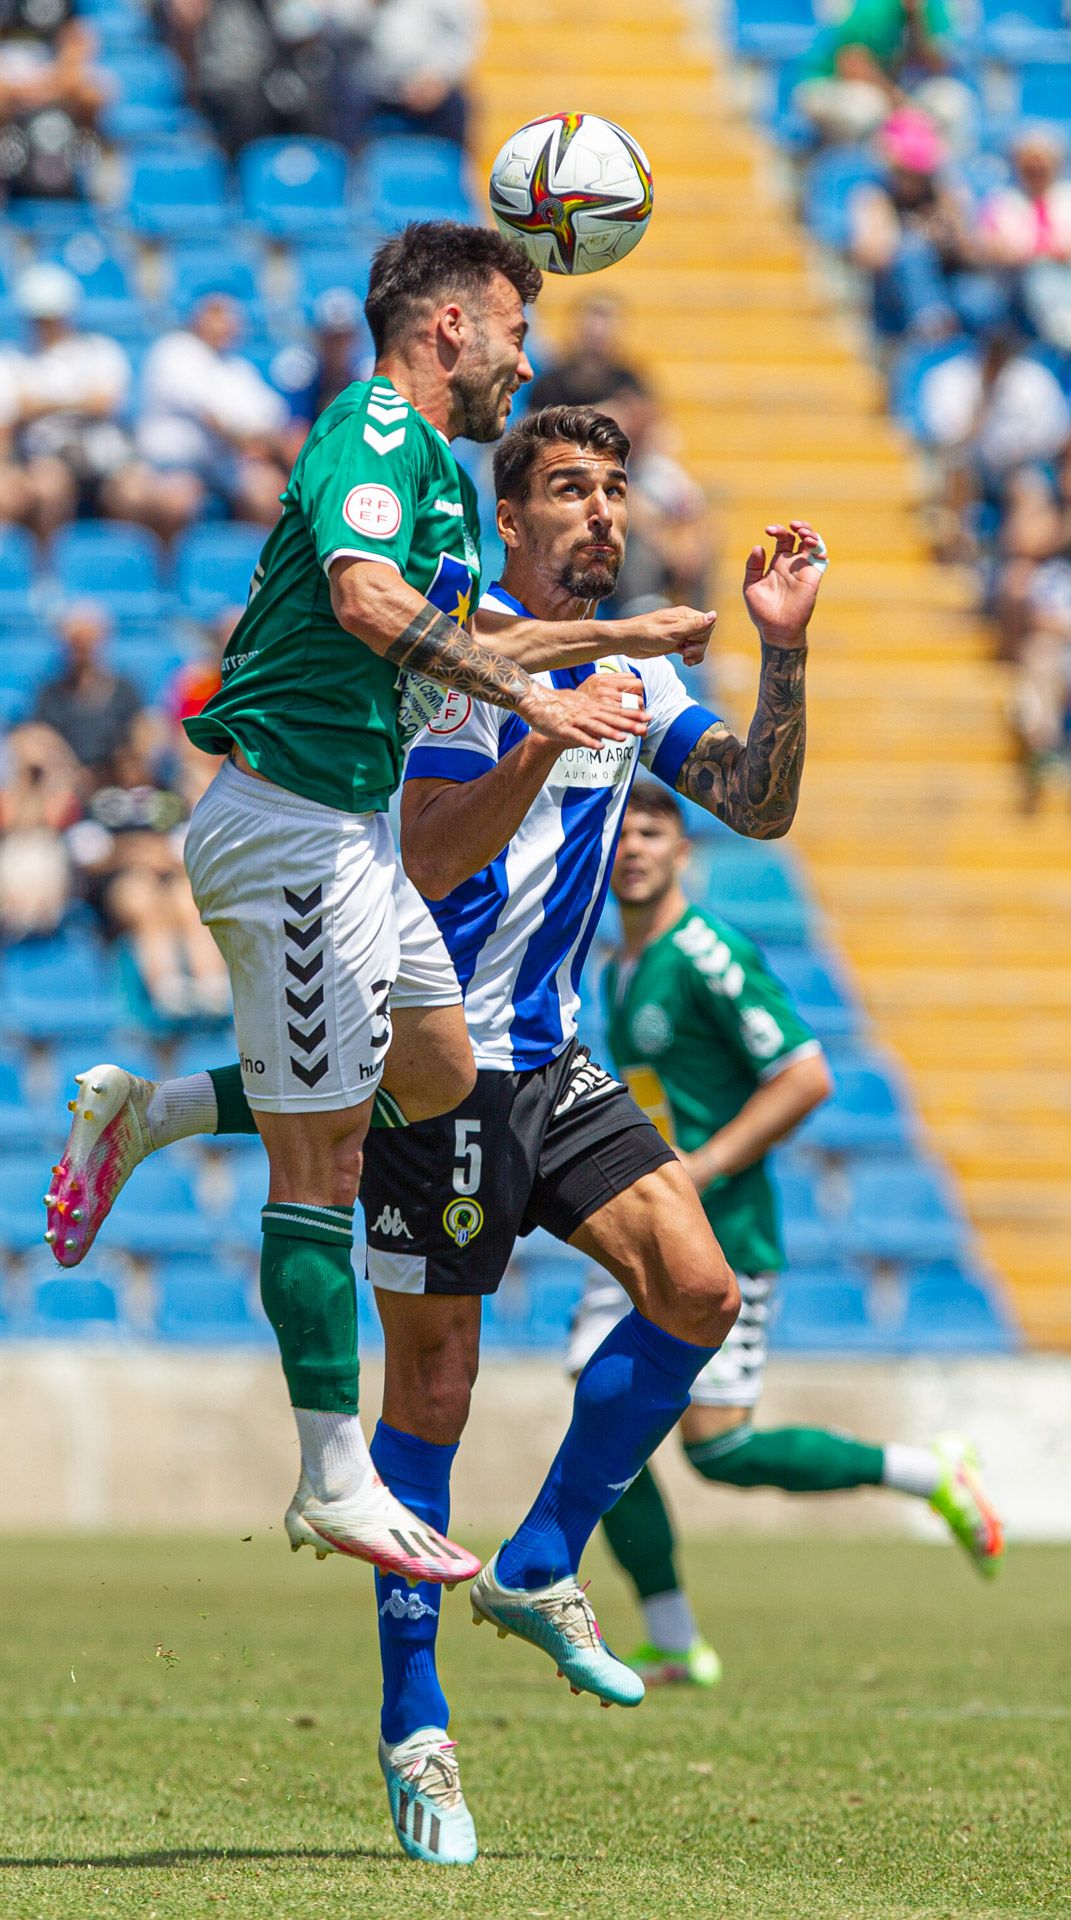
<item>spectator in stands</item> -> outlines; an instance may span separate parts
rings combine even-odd
[[[1020,338],[1009,329],[996,329],[984,337],[979,352],[957,354],[929,369],[921,382],[919,411],[931,443],[945,454],[945,487],[946,531],[939,544],[949,557],[971,557],[978,549],[977,507],[986,508],[994,522],[1005,505],[1010,484],[1021,467],[1050,462],[1062,455],[1071,433],[1071,411],[1058,379],[1046,365],[1026,352]]]
[[[958,149],[968,138],[975,108],[969,90],[952,74],[951,23],[945,0],[856,0],[842,20],[821,34],[805,65],[805,75],[793,98],[796,106],[827,142],[852,142],[869,138],[896,108],[911,100],[938,122]]]
[[[84,816],[67,834],[68,847],[88,900],[100,918],[106,936],[118,942],[129,963],[130,985],[135,1003],[143,994],[153,1016],[170,1023],[193,1017],[224,1016],[230,1004],[227,976],[215,944],[197,916],[181,859],[187,811],[182,797],[156,779],[136,745],[127,743],[114,752],[86,804]]]
[[[322,411],[354,380],[371,369],[371,358],[363,326],[361,304],[351,288],[341,286],[324,290],[316,300],[313,313],[314,338],[311,344],[285,346],[271,365],[272,379],[286,397],[291,417],[291,454],[295,458],[309,428]]]
[[[110,624],[102,608],[88,601],[69,606],[58,620],[64,655],[61,673],[40,688],[31,717],[57,734],[92,779],[132,740],[143,726],[143,704],[135,683],[109,669],[106,655]]]
[[[1010,719],[1019,754],[1024,812],[1034,811],[1050,773],[1071,773],[1071,541],[1061,555],[1033,569],[1025,609],[1026,630],[1018,642],[1016,671],[1010,702]]]
[[[142,408],[136,428],[139,454],[159,473],[181,475],[238,518],[270,526],[279,515],[279,495],[290,471],[285,444],[288,411],[280,395],[267,383],[252,362],[235,350],[242,327],[240,308],[228,294],[210,291],[197,301],[184,327],[163,335],[147,353],[142,374]]]
[[[349,44],[348,4],[331,9],[299,0],[162,0],[159,9],[169,39],[186,68],[191,99],[208,117],[221,143],[233,157],[250,141],[262,137],[323,135],[331,131],[333,105],[341,83],[342,69],[338,41]],[[355,0],[358,13],[363,11],[363,0]]]
[[[652,392],[631,374],[614,389],[599,396],[593,403],[618,422],[630,439],[629,474],[629,545],[610,610],[616,616],[639,614],[667,604],[707,605],[710,542],[705,498],[700,488],[662,447],[658,408]]]
[[[980,244],[985,258],[994,268],[1004,270],[1018,280],[1020,304],[1041,338],[1064,351],[1071,349],[1071,180],[1064,174],[1067,156],[1065,137],[1059,128],[1036,124],[1021,129],[1009,148],[1015,175],[1012,183],[989,196],[982,206],[980,218]]]
[[[599,293],[577,301],[571,310],[565,349],[533,383],[528,392],[527,405],[530,410],[553,405],[591,405],[608,392],[620,392],[630,383],[637,388],[642,384],[635,368],[631,365],[620,342],[624,311],[621,301],[612,293]]]
[[[109,516],[143,522],[167,539],[189,521],[198,505],[198,492],[172,479],[160,479],[135,458],[132,438],[121,421],[131,383],[131,366],[120,345],[105,335],[80,331],[75,323],[82,292],[75,277],[59,264],[38,261],[23,273],[15,287],[16,304],[33,331],[28,349],[0,355],[0,421],[7,429],[6,457],[0,468],[0,515],[24,523],[44,539],[76,514]]]
[[[14,730],[4,743],[5,762],[0,797],[0,937],[8,941],[55,932],[67,909],[71,893],[70,862],[63,835],[80,813],[80,768],[71,750],[51,727],[30,723]]]
[[[478,0],[350,0],[344,10],[347,23],[363,35],[358,55],[350,60],[346,113],[356,120],[371,119],[378,130],[435,136],[463,146],[466,142],[468,109],[465,85],[478,45],[482,21]]]
[[[939,338],[956,332],[960,326],[981,326],[999,315],[1001,298],[991,279],[976,270],[978,258],[965,202],[940,178],[948,148],[929,118],[912,107],[899,108],[883,125],[877,145],[886,168],[884,183],[857,187],[850,204],[850,256],[854,264],[872,275],[874,327],[881,337]]]
[[[43,6],[32,0],[8,0],[0,12],[0,181],[13,196],[50,197],[79,197],[82,174],[95,149],[93,133],[106,93],[101,76],[93,69],[94,38],[84,19],[70,19],[66,0]]]

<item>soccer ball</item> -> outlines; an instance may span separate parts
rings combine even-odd
[[[528,122],[505,143],[492,166],[489,203],[498,227],[542,269],[564,274],[582,274],[600,270],[619,261],[637,245],[651,217],[654,187],[649,162],[636,140],[615,124],[594,114],[559,113]]]

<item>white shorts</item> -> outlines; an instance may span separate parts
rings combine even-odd
[[[768,1312],[776,1277],[772,1275],[737,1275],[741,1298],[740,1314],[717,1354],[699,1374],[691,1389],[692,1405],[754,1408],[761,1395],[768,1350],[767,1328]],[[619,1283],[602,1270],[592,1269],[570,1329],[566,1365],[571,1376],[578,1374],[611,1330],[631,1309],[631,1302]]]
[[[194,811],[185,842],[186,867],[200,916],[217,941],[230,977],[244,1089],[253,1110],[271,1112],[342,1110],[372,1096],[380,1082],[392,1032],[390,1006],[457,1004],[461,998],[456,976],[432,917],[399,865],[386,815],[342,813],[242,773],[226,761]]]

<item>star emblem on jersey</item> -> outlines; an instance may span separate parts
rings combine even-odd
[[[287,973],[303,990],[301,994],[291,985],[286,988],[286,1006],[295,1017],[287,1021],[287,1033],[295,1051],[290,1056],[290,1066],[295,1077],[311,1090],[329,1070],[330,1058],[326,1045],[327,1027],[323,1016],[324,988],[320,975],[324,964],[324,923],[321,911],[323,887],[321,883],[303,895],[287,886],[282,889],[285,907],[293,917],[282,919],[285,942],[285,965]],[[311,1058],[322,1045],[325,1050],[315,1059]]]
[[[646,221],[651,211],[651,180],[631,146],[627,147],[644,191],[641,207],[623,206],[619,195],[571,188],[558,194],[552,192],[549,182],[552,158],[557,147],[560,156],[562,140],[567,145],[581,123],[582,115],[553,116],[554,123],[537,158],[528,187],[530,210],[523,214],[501,199],[492,186],[491,205],[497,218],[518,233],[549,233],[554,237],[556,257],[550,261],[553,271],[573,273],[579,241],[575,224],[578,213],[586,212],[594,218],[611,218],[620,222]]]
[[[480,1232],[484,1223],[484,1213],[481,1205],[476,1200],[458,1199],[448,1204],[443,1215],[443,1226],[460,1250],[469,1244]]]

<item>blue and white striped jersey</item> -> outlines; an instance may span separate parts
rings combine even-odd
[[[639,762],[672,788],[688,754],[718,716],[689,697],[669,660],[637,661],[614,656],[600,664],[637,675],[651,720],[648,735],[594,749],[565,749],[517,833],[495,861],[440,901],[428,901],[459,977],[476,1064],[483,1069],[523,1070],[544,1065],[559,1054],[575,1034],[579,979],[603,907],[628,794]],[[404,776],[475,780],[493,768],[529,731],[525,723],[509,712],[451,691],[438,715],[414,737]],[[481,604],[492,612],[524,615],[527,611],[497,583],[488,589]],[[535,678],[557,688],[574,687],[597,668],[584,667],[540,672]]]

